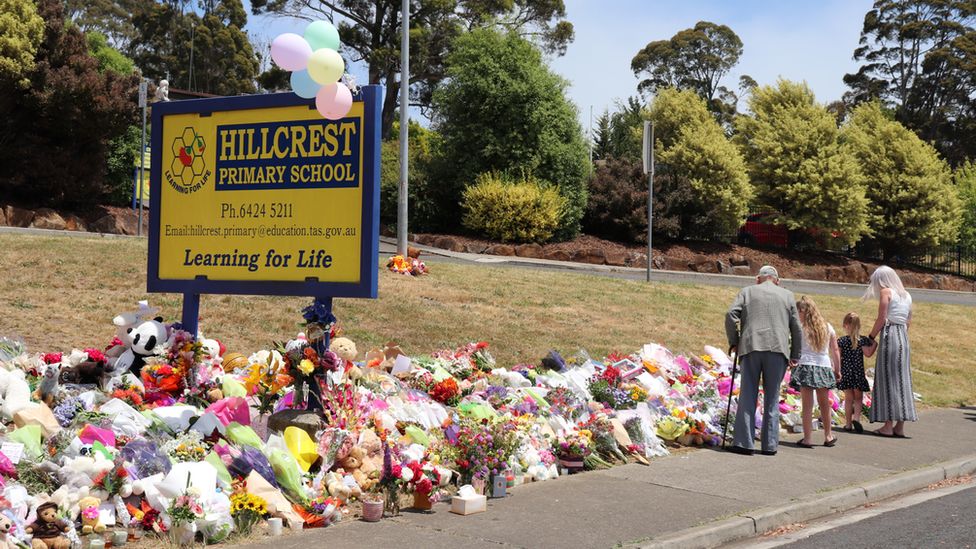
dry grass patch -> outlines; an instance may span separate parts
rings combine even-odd
[[[615,350],[630,352],[653,340],[679,352],[700,352],[705,343],[724,347],[723,314],[737,291],[733,288],[640,282],[542,270],[444,264],[434,264],[430,276],[415,279],[381,271],[378,300],[336,300],[336,312],[347,334],[364,350],[395,339],[408,353],[421,354],[475,340],[487,340],[501,365],[535,361],[553,347],[567,354],[583,348],[596,357]],[[91,239],[1,234],[0,247],[0,335],[19,335],[36,351],[69,350],[73,347],[105,346],[114,333],[110,318],[144,298],[162,309],[166,320],[179,319],[181,295],[145,293],[146,242],[133,239]],[[972,337],[976,308],[917,302],[912,333],[915,390],[931,405],[950,406],[976,403],[976,338]],[[229,349],[249,353],[295,335],[306,298],[207,295],[201,302],[201,326],[207,335],[221,339]],[[844,313],[854,310],[870,323],[877,304],[829,296],[814,297],[827,317],[839,330]]]

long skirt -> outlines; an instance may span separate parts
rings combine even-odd
[[[910,348],[905,325],[891,324],[885,326],[881,334],[875,369],[875,380],[870,411],[870,420],[874,422],[897,421],[917,421],[917,415],[914,403],[910,366]]]

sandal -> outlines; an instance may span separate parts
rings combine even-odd
[[[824,446],[827,447],[831,447],[835,446],[838,440],[837,437],[833,437],[829,440],[824,442]]]
[[[847,425],[841,428],[842,431],[847,432],[854,432],[855,430],[855,428],[853,426]]]
[[[879,430],[875,430],[871,432],[875,435],[886,438],[896,438],[896,435],[892,433],[885,433]]]
[[[862,424],[858,421],[854,420],[856,421],[853,421],[853,427],[855,432],[859,434],[863,433],[864,431]]]
[[[906,439],[910,439],[912,438],[903,434],[894,433],[891,435],[895,438]]]
[[[801,448],[811,449],[815,447],[813,444],[809,444],[805,443],[801,440],[796,443],[797,446]]]

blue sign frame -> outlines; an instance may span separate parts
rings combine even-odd
[[[282,295],[309,296],[331,301],[333,297],[375,298],[377,294],[379,261],[380,137],[381,139],[382,87],[377,85],[362,86],[353,98],[355,102],[364,102],[363,143],[363,206],[362,210],[359,283],[320,282],[316,279],[308,279],[302,282],[286,281],[242,281],[210,280],[203,276],[192,280],[162,279],[159,275],[159,247],[162,169],[162,133],[164,116],[196,113],[206,117],[214,112],[307,105],[311,111],[315,109],[314,100],[303,99],[292,93],[285,93],[160,102],[152,105],[151,149],[152,159],[150,180],[157,183],[150,188],[150,214],[147,292],[184,293],[183,325],[185,330],[195,333],[200,294]]]

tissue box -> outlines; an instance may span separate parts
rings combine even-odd
[[[476,494],[467,496],[453,496],[451,503],[451,512],[460,515],[469,515],[486,511],[487,499],[485,495]]]

